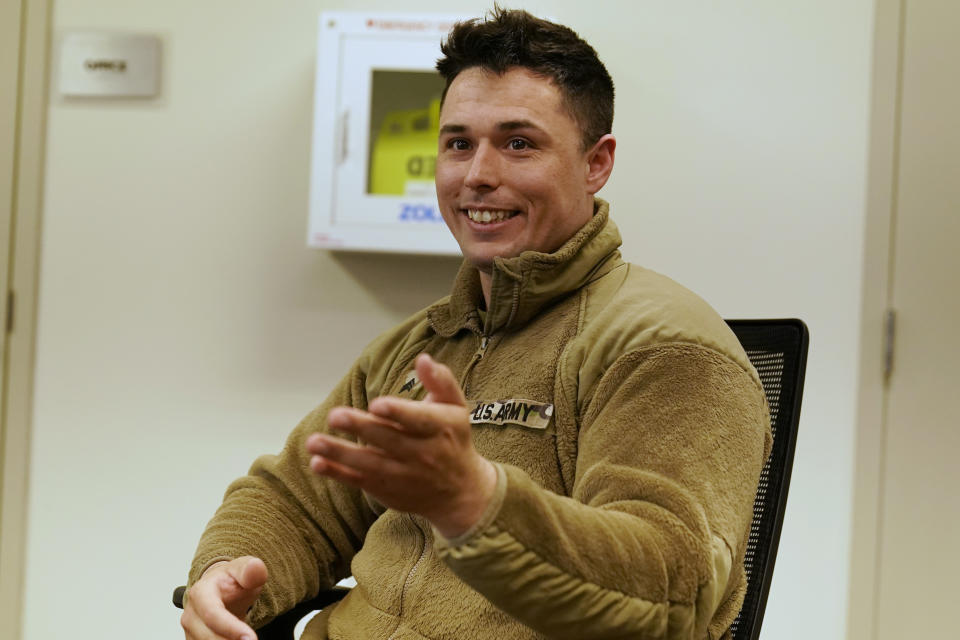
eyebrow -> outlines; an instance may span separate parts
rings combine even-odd
[[[527,120],[518,120],[514,121],[509,121],[498,124],[498,129],[505,131],[510,131],[520,129],[529,129],[542,130],[541,128],[531,121]]]
[[[442,126],[439,131],[440,135],[447,134],[463,133],[467,131],[467,127],[463,125],[449,124]]]
[[[498,124],[497,129],[503,131],[512,131],[522,129],[534,129],[542,132],[542,128],[531,121],[527,120],[517,120],[513,121],[506,121]],[[468,126],[459,124],[446,124],[441,127],[439,131],[440,135],[449,134],[456,134],[468,132]]]

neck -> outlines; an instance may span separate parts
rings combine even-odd
[[[490,305],[490,299],[492,283],[492,274],[490,271],[478,270],[478,272],[486,309],[489,309]]]

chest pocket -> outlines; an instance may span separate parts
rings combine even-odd
[[[480,454],[491,460],[516,466],[530,475],[538,484],[561,495],[564,490],[557,461],[553,404],[525,399],[516,398],[493,401],[476,401],[467,403],[472,409],[470,416],[474,446]]]

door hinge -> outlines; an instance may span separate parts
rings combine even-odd
[[[896,311],[892,309],[887,309],[885,313],[884,322],[884,343],[883,366],[883,372],[884,380],[888,382],[893,369],[895,336],[896,326]]]
[[[15,295],[13,291],[9,290],[7,295],[6,304],[5,332],[8,334],[12,333],[14,324],[14,315]]]

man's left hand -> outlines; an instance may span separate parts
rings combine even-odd
[[[466,403],[455,377],[447,367],[423,353],[415,362],[416,374],[429,394],[423,402],[385,396],[371,400],[368,411],[338,406],[327,415],[331,429],[356,435],[359,444],[325,434],[313,434],[306,441],[307,450],[312,454],[310,466],[313,471],[364,490],[387,507],[424,516],[446,537],[452,538],[464,533],[479,520],[492,498],[497,480],[494,465],[474,450]]]

